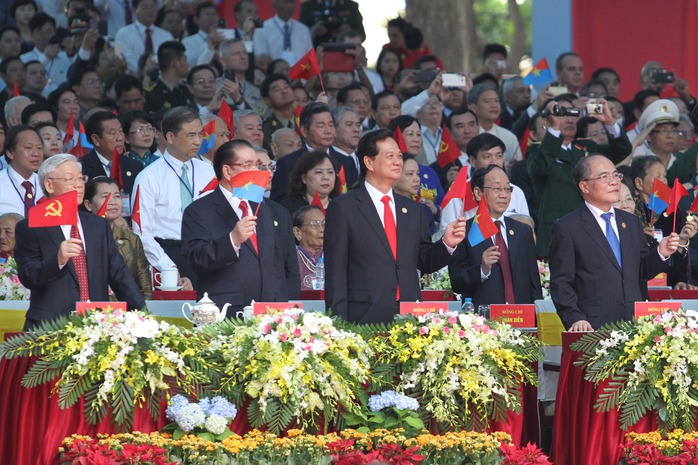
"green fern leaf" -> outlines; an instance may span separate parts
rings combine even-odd
[[[132,387],[127,383],[120,381],[116,381],[114,387],[114,395],[111,415],[112,417],[112,423],[115,424],[120,432],[131,430],[133,421],[133,412],[134,408]]]
[[[107,413],[105,405],[98,405],[96,399],[101,383],[95,383],[86,390],[84,396],[84,415],[89,424],[97,424],[103,420]]]
[[[607,412],[613,409],[617,406],[620,395],[625,388],[627,377],[620,379],[618,377],[615,377],[609,382],[609,386],[603,389],[603,393],[599,394],[597,398],[597,401],[594,406],[597,413],[603,412]]]
[[[22,379],[22,386],[26,388],[32,388],[39,385],[47,383],[57,378],[61,375],[62,371],[60,368],[55,367],[53,363],[47,360],[39,359],[27,372]]]
[[[60,387],[59,392],[58,403],[61,409],[66,409],[75,404],[79,399],[88,389],[91,385],[87,376],[80,376],[82,377],[71,378],[64,384]]]

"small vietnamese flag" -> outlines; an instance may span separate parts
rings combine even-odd
[[[77,191],[73,190],[64,194],[49,199],[30,208],[28,212],[28,224],[30,228],[69,225],[77,225],[77,216],[78,212],[77,203]]]
[[[322,213],[326,215],[326,212],[317,192],[315,192],[313,199],[309,206],[313,206],[318,207],[321,209]]]
[[[291,79],[309,79],[314,76],[320,74],[316,53],[314,48],[310,48],[312,49],[307,53],[291,67],[288,73],[288,77]]]
[[[688,211],[694,212],[698,212],[698,187],[697,185],[694,189],[694,192],[695,198],[693,202],[689,208]]]
[[[534,67],[523,79],[523,84],[527,86],[531,85],[542,84],[546,84],[554,79],[553,78],[546,58],[542,58]]]
[[[72,111],[71,111],[67,125],[66,129],[66,133],[63,140],[63,152],[67,153],[69,150],[69,146],[74,136],[74,117]]]
[[[200,196],[204,193],[215,190],[219,185],[219,180],[215,177],[199,192],[199,196]]]
[[[472,190],[471,182],[467,181],[463,191],[463,199],[462,214],[475,208],[478,206],[477,202],[474,197]]]
[[[407,154],[409,152],[408,151],[404,137],[400,128],[401,127],[397,127],[394,133],[394,137],[397,143],[400,150],[403,154]]]
[[[229,105],[225,99],[222,102],[221,107],[218,113],[218,115],[225,123],[229,130],[231,134],[230,140],[233,139],[235,134],[234,129],[234,120],[233,113]]]
[[[296,107],[294,111],[295,119],[295,127],[296,131],[300,136],[300,115],[304,107]]]
[[[444,125],[443,129],[439,149],[437,156],[437,162],[442,168],[454,162],[461,154],[460,150],[453,140],[448,130]]]
[[[124,190],[124,185],[121,167],[120,155],[116,147],[114,149],[110,173],[110,178],[114,179],[118,184],[120,190]]]
[[[198,152],[198,155],[205,154],[214,147],[215,139],[215,119],[207,123],[203,128],[204,135],[202,141],[201,146]]]
[[[459,198],[465,190],[468,183],[468,167],[466,166],[460,169],[456,177],[452,183],[449,189],[442,200],[441,205],[442,211],[450,201],[455,198]]]
[[[666,213],[667,216],[677,211],[678,204],[682,197],[688,195],[688,192],[683,185],[676,178],[673,185],[672,192],[669,203]]]
[[[13,97],[16,97],[20,95],[20,93],[16,79],[14,80],[13,81]]]
[[[487,206],[485,197],[483,196],[479,204],[477,212],[473,220],[467,237],[470,244],[473,247],[491,237],[497,233],[500,229],[493,222]]]
[[[672,189],[671,189],[657,178],[655,178],[653,183],[652,192],[649,199],[648,208],[656,214],[661,214],[668,208],[672,195]]]
[[[231,179],[232,195],[241,199],[245,199],[252,202],[261,203],[264,197],[264,193],[271,174],[269,171],[245,171],[240,173]]]
[[[348,190],[344,166],[341,166],[341,167],[338,174],[339,182],[340,180],[341,192],[342,194],[346,193]]]
[[[98,211],[96,212],[97,216],[99,216],[103,218],[106,218],[106,214],[108,206],[109,201],[111,197],[111,193],[108,193],[108,194],[102,205]]]
[[[140,207],[140,200],[139,196],[140,190],[140,185],[136,189],[136,193],[134,199],[132,211],[132,218],[131,216],[132,223],[138,225],[139,230],[142,230],[141,226]]]

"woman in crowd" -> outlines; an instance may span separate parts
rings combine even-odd
[[[402,70],[403,66],[401,58],[399,54],[395,49],[389,48],[383,48],[379,54],[376,64],[376,72],[381,76],[385,89],[390,90],[394,90],[394,88],[397,83],[397,78]]]
[[[129,229],[121,215],[123,208],[121,193],[116,181],[105,176],[98,176],[88,182],[85,188],[84,206],[87,210],[96,214],[102,207],[108,197],[108,202],[105,214],[106,219],[110,222],[114,238],[121,254],[146,300],[151,300],[153,294],[149,267],[140,238]]]
[[[440,205],[444,195],[443,188],[436,172],[430,167],[425,165],[419,164],[420,182],[420,187],[418,195],[419,200],[429,208],[434,218],[438,219],[440,214]],[[414,117],[407,115],[402,115],[393,119],[388,125],[388,129],[395,133],[398,127],[401,131],[407,150],[407,154],[417,157],[422,147],[423,140],[419,123]]]
[[[44,160],[52,156],[63,152],[62,145],[62,137],[60,131],[56,125],[50,122],[40,122],[35,127],[41,137],[43,144]]]
[[[69,143],[68,149],[72,148],[77,142],[79,138],[79,131],[76,129],[80,114],[80,106],[78,98],[76,94],[69,85],[65,84],[60,86],[49,95],[47,102],[57,109],[56,125],[60,131],[62,140],[69,131],[68,125],[72,113],[73,119],[73,135],[72,142]]]
[[[126,113],[120,120],[124,134],[129,157],[142,163],[144,167],[149,165],[160,157],[153,154],[151,150],[154,142],[155,133],[155,129],[150,118],[147,113],[137,110]]]
[[[15,213],[6,213],[0,216],[0,262],[5,261],[10,257],[13,257],[15,244],[15,228],[17,223],[23,219],[22,215]]]
[[[302,156],[295,165],[290,177],[288,189],[288,197],[281,202],[289,211],[293,215],[296,210],[303,206],[312,204],[314,200],[319,199],[323,209],[327,209],[331,198],[339,194],[339,183],[337,179],[337,174],[330,158],[325,152],[313,151]]]
[[[301,290],[314,290],[312,281],[316,274],[316,266],[318,261],[323,255],[324,227],[325,227],[325,215],[319,207],[305,205],[297,209],[293,216],[293,233],[295,237],[297,245],[296,246],[301,283]]]
[[[661,238],[673,233],[675,221],[675,231],[679,231],[679,250],[673,254],[671,267],[667,271],[667,284],[678,290],[692,289],[694,287],[688,284],[690,276],[690,261],[685,259],[690,239],[695,235],[698,218],[688,222],[683,211],[679,209],[674,213],[669,215],[653,212],[650,204],[655,178],[666,184],[666,169],[661,159],[655,156],[649,155],[634,158],[631,167],[631,179],[635,192],[635,213],[640,219],[644,228],[650,247],[656,246]]]
[[[403,166],[401,178],[392,186],[395,193],[411,199],[417,201],[420,188],[420,168],[413,155],[407,154],[403,154]],[[434,216],[430,208],[426,204],[422,203],[425,219],[431,233],[434,234],[437,230]]]
[[[10,15],[14,20],[16,26],[20,31],[22,42],[22,53],[30,50],[33,48],[31,31],[29,27],[29,21],[38,11],[37,4],[32,0],[15,0],[10,5],[9,9]]]

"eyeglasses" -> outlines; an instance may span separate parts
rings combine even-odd
[[[678,130],[677,133],[678,136],[681,137],[685,137],[689,135],[689,131],[685,130]],[[691,136],[692,138],[692,133]]]
[[[136,134],[140,135],[144,134],[153,133],[155,132],[155,128],[151,126],[146,126],[148,127],[141,127],[133,131],[129,131],[129,135],[133,135]]]
[[[593,178],[584,179],[584,181],[592,181],[597,180],[605,184],[610,184],[616,181],[621,182],[624,177],[623,173],[615,172],[613,173],[605,173],[597,177]]]
[[[503,193],[512,193],[513,191],[513,186],[509,185],[511,186],[497,187],[483,186],[483,189],[488,189],[494,192],[498,195],[502,194]]]
[[[93,79],[91,78],[84,81],[84,83],[88,86],[99,86],[99,87],[103,86],[103,82],[102,81],[98,79]]]
[[[676,135],[680,132],[676,129],[670,129],[662,128],[664,129],[654,130],[650,131],[655,134],[662,134],[663,136],[670,135]]]
[[[325,227],[325,223],[327,223],[323,220],[313,220],[306,223],[305,222],[304,226],[308,226],[312,228],[317,230],[326,228]]]
[[[257,162],[247,161],[248,162],[240,163],[229,163],[228,166],[237,166],[243,169],[244,170],[248,170],[259,169],[259,166]]]
[[[207,79],[201,78],[194,81],[194,85],[197,86],[205,86],[203,85],[213,86],[217,83],[215,79]]]
[[[64,182],[68,184],[72,184],[73,186],[81,184],[85,184],[89,179],[89,176],[85,175],[81,175],[74,178],[59,178],[51,177],[48,179],[55,180],[59,180]]]
[[[258,162],[257,167],[259,170],[264,171],[268,171],[273,174],[276,170],[276,164],[272,161],[271,160],[270,164],[266,165],[260,162]]]

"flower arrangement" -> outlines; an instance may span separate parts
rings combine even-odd
[[[550,271],[549,264],[546,260],[542,260],[538,259],[537,262],[540,280],[542,290],[542,294],[544,299],[551,299],[550,290]]]
[[[434,290],[441,290],[453,293],[452,292],[452,289],[448,267],[445,267],[434,273],[424,274],[421,278],[421,282],[423,289]]]
[[[5,260],[0,260],[0,300],[29,300],[31,292],[20,283],[17,273],[17,267],[15,259],[10,257]]]
[[[415,436],[425,430],[425,426],[418,413],[419,405],[417,400],[394,391],[390,390],[376,395],[372,395],[368,400],[369,414],[365,415],[362,411],[358,414],[348,413],[343,414],[345,423],[351,427],[360,426],[356,431],[365,432],[382,428],[388,429],[401,428],[410,436]]]
[[[173,439],[179,439],[187,433],[191,433],[200,438],[210,441],[220,441],[233,434],[228,426],[238,413],[235,406],[224,398],[219,396],[212,398],[203,398],[197,403],[191,403],[185,396],[177,395],[170,400],[170,404],[166,411],[166,417],[174,422],[165,427],[165,431],[173,431]]]
[[[541,346],[537,340],[504,323],[487,321],[481,316],[444,312],[402,319],[394,324],[386,335],[378,335],[372,341],[379,356],[379,365],[374,371],[378,386],[389,385],[396,390],[419,398],[425,411],[423,418],[437,420],[441,429],[485,429],[490,419],[503,420],[508,410],[520,411],[520,389],[522,381],[536,385],[537,379],[530,362],[538,360]]]
[[[639,421],[645,413],[653,411],[657,413],[660,429],[666,431],[676,428],[693,429],[695,418],[695,407],[698,403],[698,392],[695,388],[695,381],[698,377],[698,360],[694,355],[698,350],[698,312],[679,310],[658,315],[642,317],[636,322],[620,322],[605,326],[593,333],[588,333],[570,347],[582,353],[576,364],[585,370],[585,379],[597,384],[608,380],[608,386],[598,397],[594,408],[599,412],[619,408],[621,428],[627,429]]]
[[[443,435],[422,434],[414,438],[406,438],[399,429],[391,431],[381,429],[367,433],[350,430],[318,436],[303,433],[299,430],[289,430],[284,438],[271,433],[254,430],[244,436],[232,435],[220,442],[209,442],[192,435],[185,435],[176,440],[168,433],[135,433],[112,435],[99,435],[97,439],[81,436],[72,436],[65,439],[60,451],[63,464],[102,463],[114,464],[129,463],[149,463],[144,460],[140,462],[100,462],[96,460],[102,457],[112,457],[114,452],[150,447],[153,451],[152,463],[158,465],[171,465],[162,461],[163,457],[182,465],[201,465],[214,463],[218,465],[259,464],[292,465],[367,464],[378,459],[388,464],[404,465],[411,464],[432,465],[448,463],[461,464],[550,465],[546,457],[533,446],[519,448],[512,446],[509,435],[499,432],[488,434],[463,431],[447,433]],[[94,462],[74,462],[75,457],[94,457]]]
[[[23,387],[30,387],[56,380],[54,393],[58,393],[58,405],[64,409],[74,405],[84,394],[85,404],[85,416],[89,423],[99,423],[106,415],[108,406],[111,410],[112,422],[122,429],[130,429],[133,419],[134,406],[146,403],[154,419],[158,418],[160,401],[171,385],[177,384],[186,391],[192,391],[201,384],[209,382],[207,363],[198,352],[203,343],[195,333],[156,319],[145,311],[108,311],[89,311],[82,315],[63,316],[45,323],[34,332],[23,333],[4,343],[0,351],[0,356],[9,358],[38,355],[38,359],[28,371],[22,381]]]
[[[266,424],[270,431],[277,434],[295,423],[303,430],[315,428],[321,413],[326,426],[338,419],[340,408],[348,412],[358,412],[356,394],[369,378],[371,349],[359,334],[335,328],[333,320],[322,314],[294,309],[280,311],[272,309],[269,313],[255,317],[246,322],[225,321],[208,329],[215,334],[207,348],[212,362],[221,367],[219,393],[241,405],[249,397],[248,417],[252,426],[256,428]]]
[[[622,448],[622,464],[627,465],[664,464],[688,465],[696,463],[698,459],[698,432],[687,433],[680,429],[667,432],[655,431],[647,433],[628,433]]]
[[[165,449],[146,443],[136,443],[126,442],[113,449],[109,443],[83,436],[72,436],[69,441],[65,441],[61,453],[59,463],[63,465],[83,465],[87,464],[112,465],[133,465],[137,464],[160,465],[177,465],[176,462],[168,461]]]

